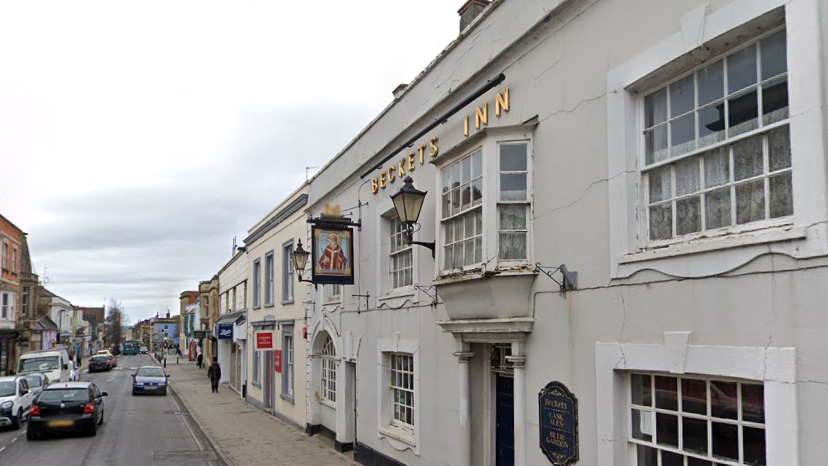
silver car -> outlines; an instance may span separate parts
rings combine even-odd
[[[50,382],[48,376],[42,373],[28,373],[26,374],[22,374],[21,377],[25,378],[28,383],[29,390],[32,394],[34,399],[38,398],[37,397]]]

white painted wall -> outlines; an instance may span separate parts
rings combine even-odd
[[[533,262],[554,266],[562,264],[578,272],[579,290],[560,296],[556,284],[541,274],[532,284],[529,307],[535,325],[526,342],[526,464],[548,464],[539,444],[537,392],[552,380],[564,382],[580,401],[580,464],[625,465],[623,426],[600,412],[607,399],[603,380],[614,375],[596,353],[596,344],[664,345],[665,332],[690,332],[689,345],[762,351],[769,347],[795,355],[783,361],[796,389],[766,397],[768,413],[798,405],[793,416],[768,422],[769,464],[782,464],[779,451],[789,452],[783,464],[817,464],[822,458],[821,422],[828,414],[828,371],[820,361],[828,348],[823,337],[828,323],[820,310],[828,295],[823,284],[828,273],[824,160],[826,30],[828,0],[715,0],[679,0],[668,2],[575,1],[519,44],[499,55],[559,2],[504,1],[382,115],[310,182],[309,215],[318,217],[326,203],[346,209],[368,202],[352,214],[364,225],[355,235],[357,283],[346,288],[341,303],[323,303],[321,290],[309,289],[311,339],[323,330],[332,332],[345,356],[357,362],[358,441],[407,465],[458,464],[458,367],[454,339],[436,324],[448,317],[443,305],[430,308],[431,299],[422,292],[376,301],[383,291],[380,217],[389,208],[388,197],[402,185],[399,180],[372,196],[370,180],[362,183],[357,176],[378,160],[382,146],[403,140],[484,81],[503,71],[511,96],[511,110],[497,120],[492,114],[494,89],[413,144],[415,148],[435,134],[442,154],[463,141],[463,114],[473,114],[475,104],[490,103],[490,128],[519,124],[538,114],[540,121],[533,134],[534,222]],[[769,233],[758,242],[744,236],[724,245],[669,248],[631,262],[622,257],[638,248],[635,108],[627,106],[637,98],[626,86],[693,48],[775,8],[785,8],[788,29],[792,142],[796,167],[794,235]],[[405,445],[378,433],[377,398],[387,394],[378,384],[378,344],[394,337],[419,342],[420,427],[416,445]],[[417,239],[425,241],[436,239],[437,171],[433,166],[417,164],[412,176],[418,189],[428,191]],[[482,428],[492,409],[480,392],[471,393],[474,448],[482,451],[489,440]],[[415,248],[417,282],[427,286],[435,276],[434,262],[427,249]],[[309,422],[329,422],[324,411],[314,410],[318,372],[311,357],[309,365]],[[476,355],[472,362],[472,387],[483,379],[487,355]],[[692,366],[716,375],[715,361]],[[451,89],[456,98],[441,107],[434,107]],[[473,464],[485,464],[491,457],[476,451]],[[749,364],[737,364],[750,379]],[[406,149],[390,160],[395,163],[408,153]],[[355,297],[370,294],[371,300]]]

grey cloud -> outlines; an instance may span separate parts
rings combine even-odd
[[[176,182],[162,187],[124,188],[95,191],[83,196],[57,199],[45,207],[53,221],[33,226],[29,231],[33,258],[41,273],[47,267],[51,290],[79,304],[97,304],[110,296],[121,300],[135,321],[168,309],[177,310],[179,292],[197,287],[198,281],[211,278],[231,256],[231,240],[235,236],[242,240],[251,226],[305,180],[305,167],[323,165],[346,145],[370,119],[373,113],[366,109],[320,105],[300,109],[253,109],[243,116],[237,135],[218,162],[183,173]]]

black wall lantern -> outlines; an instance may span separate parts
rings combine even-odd
[[[291,260],[295,271],[298,276],[298,281],[312,283],[312,280],[306,280],[302,278],[306,266],[310,255],[310,252],[303,249],[301,239],[299,239],[298,244],[294,251],[291,252]]]
[[[435,256],[435,242],[425,242],[413,241],[413,236],[423,204],[427,192],[418,190],[413,185],[413,179],[407,175],[403,181],[404,183],[400,190],[391,196],[395,208],[406,234],[406,240],[408,244],[423,246],[431,250],[433,259]]]

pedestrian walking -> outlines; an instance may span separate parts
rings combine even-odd
[[[197,357],[197,366],[200,370],[203,366],[203,353],[199,353]]]
[[[219,382],[221,375],[221,370],[216,358],[214,357],[212,363],[208,369],[208,374],[207,374],[211,381],[211,388],[213,393],[218,393],[218,388]]]

